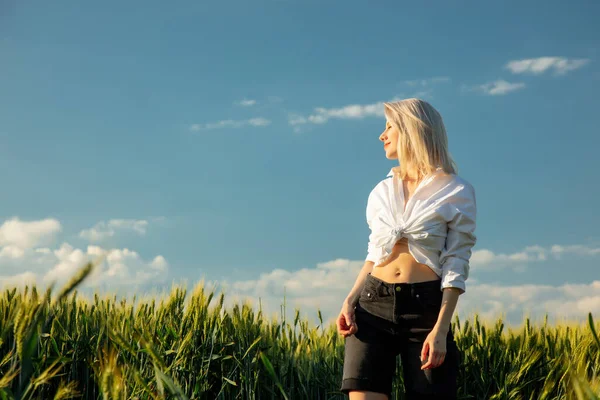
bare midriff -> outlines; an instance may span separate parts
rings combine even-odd
[[[375,265],[372,270],[371,275],[386,282],[395,283],[415,283],[436,280],[440,279],[436,273],[427,265],[417,262],[409,251],[407,238],[403,238],[396,243],[388,257],[379,264]]]

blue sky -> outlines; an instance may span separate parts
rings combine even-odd
[[[333,315],[350,287],[366,254],[367,227],[363,213],[369,191],[395,164],[386,159],[378,137],[384,125],[380,103],[394,98],[421,97],[431,102],[445,117],[451,152],[459,165],[459,174],[475,186],[478,203],[478,237],[467,295],[459,301],[466,316],[476,304],[491,315],[503,309],[518,323],[523,308],[580,317],[588,310],[600,314],[598,184],[598,92],[600,81],[597,20],[598,2],[439,2],[436,6],[393,2],[242,1],[222,2],[182,2],[175,8],[162,2],[43,3],[7,1],[0,6],[0,168],[4,189],[0,202],[0,277],[6,283],[65,276],[85,257],[103,252],[113,255],[95,279],[113,291],[169,287],[172,280],[208,281],[229,285],[231,293],[281,301],[280,282],[308,313],[317,305]]]

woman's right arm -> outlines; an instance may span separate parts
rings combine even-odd
[[[353,287],[343,303],[341,311],[337,319],[337,327],[340,334],[345,337],[356,333],[358,329],[355,320],[355,314],[354,309],[357,303],[366,278],[367,274],[371,272],[374,266],[374,261],[366,261],[360,271]]]
[[[373,269],[376,261],[380,260],[382,255],[382,249],[373,243],[373,234],[371,222],[377,212],[376,207],[378,203],[373,201],[375,189],[368,196],[366,211],[366,220],[371,230],[369,237],[365,262],[359,273],[353,286],[343,303],[341,311],[337,319],[337,324],[338,332],[345,337],[354,334],[358,329],[355,322],[354,315],[354,309],[358,301],[367,276]]]
[[[354,285],[350,291],[348,295],[344,301],[344,303],[354,307],[357,303],[367,275],[372,272],[374,266],[374,262],[370,261],[366,261],[360,271],[358,275]]]

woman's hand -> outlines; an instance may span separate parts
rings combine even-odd
[[[446,348],[447,332],[434,328],[428,335],[423,344],[423,347],[421,353],[421,362],[428,361],[421,368],[422,370],[427,369],[435,368],[441,365],[444,361],[447,350]]]
[[[358,328],[356,324],[355,318],[354,305],[350,303],[345,301],[343,304],[341,311],[337,319],[336,323],[339,334],[345,337],[349,336],[357,332]]]

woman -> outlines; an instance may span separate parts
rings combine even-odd
[[[451,320],[460,294],[464,293],[472,248],[475,243],[476,203],[474,188],[457,174],[456,167],[449,153],[446,133],[442,117],[429,103],[417,98],[384,104],[386,127],[380,136],[387,159],[399,159],[399,167],[392,168],[387,177],[378,183],[368,197],[366,215],[371,230],[365,263],[343,305],[337,321],[338,332],[345,337],[344,369],[341,390],[353,400],[366,399],[371,400],[390,399],[397,354],[401,357],[407,399],[456,399],[459,355],[451,329]]]

